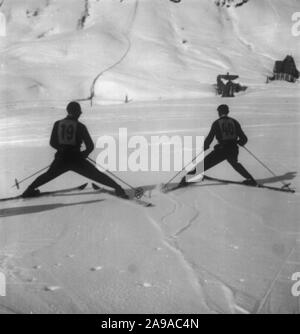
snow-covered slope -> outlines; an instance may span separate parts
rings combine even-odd
[[[54,99],[59,100],[95,97],[98,101],[124,101],[126,95],[133,100],[210,96],[214,94],[212,86],[218,74],[229,71],[239,74],[242,82],[248,85],[260,85],[264,83],[266,75],[271,73],[275,59],[281,59],[287,54],[292,54],[299,64],[299,39],[291,34],[292,22],[291,15],[299,9],[299,0],[286,0],[282,6],[282,0],[251,0],[238,7],[241,1],[230,2],[230,7],[219,5],[213,0],[190,0],[177,3],[167,0],[110,0],[106,1],[90,0],[75,1],[71,0],[32,0],[28,1],[10,0],[3,3],[1,9],[7,19],[7,37],[1,37],[1,81],[0,94],[2,100],[18,99]]]
[[[270,91],[262,91],[231,100],[232,116],[240,120],[249,138],[249,148],[279,175],[276,179],[241,148],[240,159],[256,178],[267,184],[281,186],[280,181],[289,182],[298,190],[296,194],[279,193],[266,190],[208,182],[167,194],[162,194],[157,186],[172,177],[175,173],[139,172],[117,173],[134,187],[143,186],[153,191],[146,194],[155,207],[146,208],[103,194],[94,194],[90,187],[83,192],[25,201],[16,201],[0,204],[0,269],[7,277],[7,297],[0,297],[0,312],[27,313],[31,312],[60,313],[204,313],[208,312],[229,313],[265,312],[270,313],[299,313],[298,299],[291,295],[292,274],[300,271],[299,187],[299,100],[296,86],[278,84]],[[89,128],[95,141],[102,134],[116,135],[119,127],[127,127],[130,135],[141,134],[147,137],[154,134],[205,135],[215,115],[215,108],[220,99],[215,97],[210,100],[190,100],[153,103],[132,103],[120,106],[94,106],[92,114],[85,110],[83,121]],[[22,178],[47,165],[53,157],[53,151],[48,146],[48,138],[53,121],[63,116],[64,110],[54,100],[51,108],[31,103],[8,106],[6,118],[1,118],[0,139],[0,189],[1,197],[18,193],[11,186],[15,177]],[[88,181],[73,173],[68,173],[41,188],[47,190],[77,185]],[[211,175],[236,180],[241,178],[225,162],[208,173]],[[99,149],[91,155],[96,160]],[[29,180],[21,188],[29,185]]]
[[[117,105],[83,105],[82,121],[89,129],[95,142],[102,135],[113,135],[117,139],[119,127],[127,128],[129,136],[143,134],[148,140],[151,135],[206,135],[212,122],[216,117],[216,106],[224,101],[230,105],[231,115],[240,121],[249,139],[249,148],[279,175],[274,177],[244,150],[240,149],[240,159],[259,182],[281,187],[281,182],[291,182],[296,194],[208,182],[166,194],[160,193],[158,185],[174,176],[173,172],[129,172],[116,174],[135,187],[144,186],[155,207],[145,208],[105,194],[94,193],[90,186],[83,191],[29,200],[17,200],[0,204],[0,271],[7,277],[7,297],[0,297],[0,313],[267,313],[299,313],[299,300],[291,295],[293,273],[300,272],[299,190],[300,186],[299,167],[300,100],[299,85],[280,81],[265,85],[265,77],[272,70],[274,60],[291,53],[299,65],[299,39],[291,34],[291,14],[299,9],[299,0],[215,0],[183,0],[177,3],[167,0],[3,0],[0,9],[6,16],[6,37],[0,37],[0,197],[17,195],[16,189],[11,187],[16,177],[20,179],[49,164],[54,156],[48,143],[53,122],[64,116],[66,103],[71,99],[92,99],[98,103],[124,102],[126,94],[132,103]],[[212,88],[216,75],[227,71],[239,73],[242,83],[250,86],[246,93],[234,99],[222,99],[216,96]],[[82,184],[87,181],[73,173],[66,173],[40,190],[50,190]],[[225,162],[208,172],[213,176],[239,180],[239,175]],[[91,155],[95,160],[100,151],[98,147]],[[29,184],[29,180],[21,184],[20,192]]]

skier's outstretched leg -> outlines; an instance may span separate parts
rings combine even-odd
[[[226,157],[223,151],[217,150],[215,150],[213,151],[205,157],[204,162],[204,168],[203,172],[204,172],[215,166],[226,159]],[[200,165],[202,165],[202,162],[191,171],[186,174],[189,175],[194,175],[196,176],[197,171],[197,167]],[[186,180],[186,176],[182,178],[179,185],[185,185],[187,181]]]
[[[253,185],[256,185],[257,183],[251,174],[246,170],[242,164],[238,162],[238,155],[236,154],[237,155],[233,155],[228,158],[227,159],[227,160],[234,169],[247,180],[244,181],[245,184]]]
[[[24,197],[31,197],[35,196],[39,194],[39,191],[36,189],[56,178],[62,174],[68,171],[68,167],[58,160],[54,160],[50,167],[49,168],[45,173],[41,175],[31,184],[28,187],[22,195]]]
[[[70,168],[75,172],[92,180],[98,183],[102,184],[111,188],[115,189],[116,193],[118,196],[126,198],[127,196],[125,192],[122,187],[111,178],[107,175],[99,171],[93,164],[88,161],[84,159],[81,159],[75,164]]]

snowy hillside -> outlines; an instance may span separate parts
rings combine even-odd
[[[72,99],[84,99],[82,121],[88,128],[96,144],[100,136],[109,135],[118,140],[119,128],[127,128],[128,136],[141,135],[147,140],[154,135],[205,136],[217,116],[216,107],[223,102],[230,104],[231,116],[239,120],[249,139],[247,147],[276,173],[276,178],[244,150],[240,148],[240,160],[261,184],[280,187],[284,181],[296,190],[295,194],[208,181],[165,194],[160,191],[159,185],[174,176],[174,172],[115,172],[133,187],[144,187],[146,198],[154,205],[148,208],[93,190],[90,181],[74,173],[66,173],[40,189],[46,191],[75,186],[90,182],[85,190],[32,199],[0,202],[0,273],[6,274],[6,297],[0,296],[0,313],[281,313],[299,313],[299,299],[291,295],[293,273],[300,272],[300,187],[299,166],[300,100],[299,85],[280,81],[265,84],[266,76],[271,74],[275,61],[291,53],[300,68],[299,38],[291,34],[292,14],[300,9],[300,0],[183,0],[177,3],[165,0],[2,0],[0,10],[5,15],[0,32],[0,55],[0,198],[17,195],[27,187],[32,179],[22,183],[20,191],[12,188],[15,178],[22,179],[51,163],[55,151],[48,145],[53,122],[64,117],[66,104]],[[217,74],[229,72],[240,74],[240,82],[250,88],[235,98],[219,98],[213,88]],[[208,175],[238,181],[242,178],[225,162],[210,170]],[[90,158],[96,159],[101,150],[97,146]],[[126,95],[131,102],[124,104]],[[149,140],[149,150],[154,146]]]
[[[122,102],[127,94],[130,99],[141,100],[210,96],[215,93],[212,87],[217,75],[228,71],[239,74],[243,83],[252,86],[263,85],[267,75],[271,74],[275,59],[281,59],[287,54],[292,54],[299,64],[299,40],[291,34],[292,14],[299,9],[299,0],[284,1],[284,7],[281,0],[222,1],[208,0],[188,0],[175,3],[169,0],[81,0],[63,0],[59,1],[49,0],[10,0],[3,2],[1,9],[7,20],[7,37],[0,38],[1,52],[1,81],[0,94],[1,100],[48,99],[64,100],[94,97],[98,102],[113,101]]]

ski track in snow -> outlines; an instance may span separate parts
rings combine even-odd
[[[194,277],[194,281],[197,281],[199,285],[199,289],[205,297],[207,306],[216,313],[218,309],[214,309],[214,301],[209,298],[206,294],[204,285],[203,284],[203,277],[200,277],[195,269],[195,265],[187,260],[183,250],[180,247],[176,239],[177,239],[190,228],[194,225],[202,221],[199,219],[201,208],[199,208],[199,201],[195,199],[193,206],[187,204],[179,198],[186,192],[180,190],[176,192],[177,196],[170,193],[168,194],[160,194],[165,198],[169,198],[169,200],[173,205],[171,210],[165,215],[160,218],[160,223],[150,217],[148,217],[156,227],[160,230],[163,235],[164,242],[180,256],[187,271]],[[279,235],[291,235],[295,236],[298,232],[286,232],[265,224],[263,218],[251,210],[250,209],[240,208],[232,204],[222,196],[215,190],[205,189],[209,194],[219,202],[220,201],[231,211],[237,211],[248,217],[253,217],[257,223]],[[257,313],[261,312],[279,277],[284,268],[295,249],[295,246],[293,248],[282,262],[282,264],[278,272],[274,277],[261,300],[257,302],[256,308],[251,310],[246,310],[235,304],[235,300],[228,299],[228,307],[235,310],[239,310],[245,313],[254,312],[252,313]],[[188,208],[190,213],[190,217],[183,221],[180,229],[171,234],[165,235],[163,227],[168,221],[172,225],[172,221],[178,219],[178,214],[179,210],[185,207]],[[225,288],[231,290],[234,296],[235,289],[226,282],[216,275],[212,273],[205,268],[201,267],[201,270],[206,273],[206,275]]]
[[[241,44],[242,45],[246,47],[249,51],[256,54],[260,57],[264,57],[270,60],[275,61],[275,58],[265,53],[259,53],[256,49],[255,45],[247,40],[245,36],[242,35],[240,30],[239,25],[238,18],[235,11],[233,10],[229,10],[230,15],[233,28],[233,32],[234,31],[237,38]]]
[[[188,260],[183,249],[181,249],[177,239],[197,222],[200,215],[200,209],[198,204],[198,200],[195,200],[193,206],[187,204],[179,200],[179,196],[183,194],[179,190],[178,197],[170,193],[166,194],[161,193],[160,195],[164,198],[168,198],[173,205],[172,209],[168,214],[161,217],[159,222],[152,217],[150,213],[147,214],[148,218],[159,232],[162,234],[163,243],[176,254],[180,258],[183,267],[196,285],[199,292],[203,297],[206,305],[209,310],[214,313],[218,313],[218,307],[214,305],[214,301],[207,294],[205,290],[204,278],[200,276],[196,269],[196,266]],[[172,225],[172,216],[174,220],[178,219],[178,211],[184,208],[188,208],[191,217],[182,222],[182,227],[178,230],[171,233],[164,232],[163,226],[167,224],[167,219]],[[202,266],[201,271],[205,273],[212,281],[217,282],[221,286],[233,292],[233,288],[229,286],[226,282],[216,275],[212,273]],[[250,313],[234,303],[234,300],[228,299],[228,308],[237,310],[238,309],[244,313]]]
[[[189,207],[196,212],[195,213],[187,222],[186,225],[181,228],[176,232],[175,231],[174,237],[178,237],[193,225],[193,224],[199,216],[200,215],[200,211],[197,207],[198,200],[195,200],[194,205],[193,207]]]
[[[180,208],[181,207],[181,203],[177,200],[171,195],[170,196],[166,195],[165,198],[168,198],[173,204],[173,206],[170,212],[169,212],[165,215],[161,217],[161,220],[162,224],[166,224],[166,221],[168,217],[172,217],[171,216],[176,214]]]
[[[279,279],[280,276],[285,267],[288,262],[289,258],[291,257],[294,252],[294,251],[296,248],[296,246],[294,246],[289,253],[284,261],[283,261],[281,266],[274,278],[271,282],[265,294],[262,299],[261,299],[257,308],[257,310],[255,310],[255,314],[256,312],[257,314],[261,312],[268,298],[271,294],[275,286],[275,285]]]
[[[161,224],[156,221],[152,216],[148,214],[147,217],[148,219],[152,224],[159,232],[162,236],[161,238],[164,245],[174,253],[178,258],[183,268],[186,272],[187,274],[190,278],[192,283],[196,288],[199,294],[202,296],[208,310],[213,311],[206,302],[205,299],[205,295],[201,281],[198,276],[193,267],[186,258],[183,251],[180,249],[175,241],[173,236],[167,236],[164,232],[161,226]],[[162,217],[163,220],[166,217]],[[175,214],[176,210],[174,210]]]
[[[127,47],[124,53],[119,60],[108,67],[104,70],[99,73],[94,79],[90,89],[90,96],[87,98],[77,99],[77,101],[91,101],[91,105],[92,105],[94,97],[95,97],[95,87],[97,83],[98,80],[107,72],[115,68],[120,64],[122,63],[129,53],[131,48],[131,41],[129,37],[130,33],[135,21],[138,12],[139,2],[141,0],[136,0],[132,17],[127,33],[123,34],[127,44]]]
[[[276,27],[278,27],[279,23],[277,23],[281,21],[280,16],[273,4],[272,1],[273,0],[268,0],[269,5],[277,17],[276,23]]]

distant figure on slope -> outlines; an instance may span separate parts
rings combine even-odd
[[[219,119],[214,122],[209,133],[204,142],[204,150],[206,151],[210,146],[215,137],[218,142],[213,151],[204,158],[204,172],[215,166],[225,160],[227,160],[234,169],[246,179],[243,183],[249,185],[256,185],[256,182],[252,176],[238,161],[239,150],[238,145],[243,146],[247,143],[248,139],[243,131],[239,122],[232,118],[228,117],[229,111],[229,107],[223,104],[218,107]],[[180,182],[180,186],[183,186],[187,184],[187,180],[185,175]],[[186,175],[196,175],[197,171],[197,167]]]
[[[223,90],[222,98],[223,97],[234,97],[234,84],[230,79],[226,84]]]
[[[126,198],[127,196],[121,186],[105,174],[100,172],[93,164],[86,160],[91,152],[94,150],[94,145],[86,126],[78,121],[79,118],[82,113],[80,104],[76,102],[70,102],[67,107],[67,117],[59,121],[55,122],[51,135],[50,144],[57,152],[53,161],[48,171],[37,178],[25,191],[22,196],[25,197],[31,197],[38,196],[39,192],[37,188],[45,184],[68,171],[73,171],[79,174],[111,188],[115,189],[117,195]],[[81,152],[81,146],[83,142],[85,146],[85,150]]]

